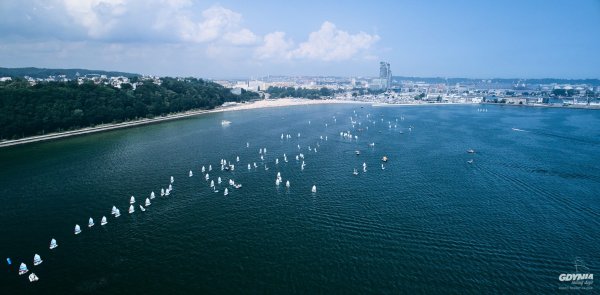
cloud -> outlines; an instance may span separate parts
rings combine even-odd
[[[308,41],[301,43],[298,48],[289,53],[292,58],[300,58],[317,59],[325,61],[333,61],[346,60],[352,58],[359,52],[370,48],[373,44],[379,40],[379,35],[371,35],[361,32],[353,35],[345,31],[338,30],[334,24],[326,21],[322,25],[319,31],[310,33]]]
[[[242,29],[242,30],[235,32],[231,32],[227,33],[223,36],[223,40],[235,45],[247,45],[254,44],[257,40],[258,38],[254,33],[247,29]]]
[[[255,55],[258,59],[283,58],[287,58],[289,54],[289,50],[293,45],[293,41],[286,39],[284,32],[276,32],[270,33],[264,36],[263,41],[263,45],[257,47],[255,51]]]
[[[255,56],[260,59],[275,58],[317,60],[324,61],[336,61],[347,60],[355,57],[358,53],[365,52],[375,43],[381,38],[377,35],[372,35],[362,32],[353,34],[337,29],[333,23],[326,21],[322,25],[318,31],[310,33],[307,41],[300,43],[297,48],[292,49],[293,41],[285,39],[285,33],[281,32],[275,32],[265,36],[263,45],[257,48],[255,52]],[[365,53],[365,56],[372,56],[371,54]]]
[[[64,0],[63,3],[69,16],[78,24],[84,27],[87,31],[90,37],[98,38],[104,36],[114,29],[118,22],[118,18],[127,12],[127,8],[124,0],[92,0],[88,1],[72,0]]]

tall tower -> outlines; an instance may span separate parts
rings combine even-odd
[[[392,76],[390,64],[386,62],[382,61],[380,63],[380,69],[379,78],[384,85],[382,85],[385,90],[387,90],[391,85],[391,78]]]

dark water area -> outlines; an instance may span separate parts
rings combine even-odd
[[[208,114],[181,120],[54,141],[0,149],[0,257],[0,294],[120,294],[313,293],[340,294],[364,293],[543,294],[558,293],[571,282],[559,282],[559,274],[575,272],[574,261],[579,257],[592,273],[598,274],[600,255],[600,111],[486,106],[488,112],[479,112],[480,106],[435,106],[373,107],[366,105],[314,105]],[[223,178],[217,194],[211,190],[200,167],[212,164],[209,179]],[[21,261],[41,279],[35,284],[17,273]],[[153,190],[158,195],[144,213],[138,208]],[[170,175],[175,179],[170,197],[160,197],[160,189],[168,187]],[[235,164],[234,171],[220,171],[220,158]],[[131,194],[137,198],[135,213],[127,214]],[[278,171],[291,188],[274,184]],[[123,214],[115,219],[109,212],[114,204]],[[32,266],[35,252],[45,261],[39,266]],[[58,239],[59,248],[48,250],[50,238]],[[227,185],[230,178],[243,185],[239,190]],[[358,139],[343,138],[339,132],[349,132]],[[305,168],[294,158],[303,152]],[[76,223],[83,227],[80,235],[72,233]],[[88,218],[93,217],[97,225],[87,228]],[[100,226],[100,217],[107,216],[108,224]],[[259,148],[268,148],[261,161]],[[390,159],[381,169],[383,155]],[[224,187],[229,187],[229,196],[223,196]],[[8,266],[4,258],[11,257],[13,264]],[[222,127],[221,119],[233,122]],[[258,168],[247,170],[256,161]]]

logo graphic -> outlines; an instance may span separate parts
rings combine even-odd
[[[563,283],[560,285],[559,289],[570,290],[593,290],[593,285],[592,287],[594,275],[590,271],[588,267],[584,263],[582,259],[577,257],[575,260],[575,273],[564,273],[559,275],[559,281]]]

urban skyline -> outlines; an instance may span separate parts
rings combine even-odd
[[[600,62],[596,53],[600,40],[594,37],[600,24],[600,2],[589,0],[572,2],[512,1],[488,3],[473,1],[463,5],[434,1],[414,3],[409,1],[384,1],[379,5],[357,2],[341,5],[334,1],[312,1],[284,4],[274,1],[262,1],[251,5],[235,0],[212,2],[177,0],[154,2],[104,0],[84,1],[59,0],[47,1],[1,1],[0,6],[0,41],[0,65],[8,67],[81,68],[120,71],[162,76],[191,76],[215,79],[275,75],[372,76],[372,63],[385,60],[394,65],[396,76],[490,78],[600,78]]]

